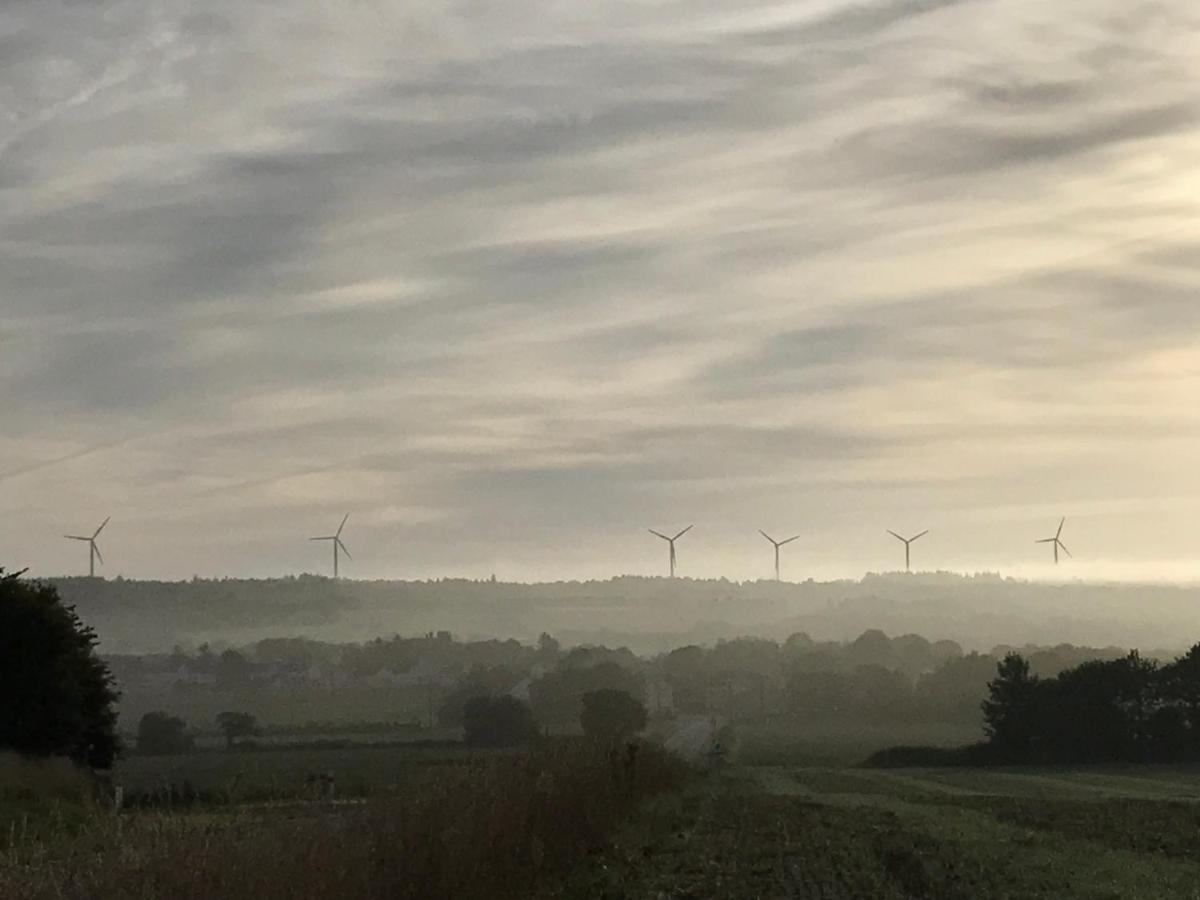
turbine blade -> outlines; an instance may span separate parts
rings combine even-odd
[[[1065,517],[1063,517],[1060,522],[1060,525],[1056,533],[1056,538],[1061,536],[1062,531],[1065,524]]]
[[[1035,543],[1053,543],[1058,540],[1055,538],[1048,538],[1046,539],[1040,539],[1035,541]]]
[[[759,533],[766,539],[773,544],[776,544],[775,540],[763,530],[759,529]]]
[[[901,536],[895,532],[888,529],[887,532],[898,540],[907,543],[906,539]]]
[[[663,534],[656,531],[652,529],[648,529],[653,535],[657,536],[666,541],[671,541],[672,539]]]
[[[93,541],[109,522],[112,516],[106,518],[102,524],[98,527],[92,536]]]
[[[336,536],[319,536],[317,537],[312,537],[309,539],[313,541],[328,540],[334,540]]]
[[[349,514],[347,513],[344,517],[336,532],[337,537],[338,535],[339,537],[348,519]]]
[[[63,535],[64,538],[76,540],[81,541],[89,541],[93,539],[83,536],[67,535]]]
[[[926,530],[908,540],[911,542],[914,542],[920,538],[928,534],[930,530]]]
[[[94,551],[101,564],[104,564],[104,560],[100,551],[97,545],[93,541],[92,548]]]
[[[693,525],[689,525],[681,531],[674,536],[673,540],[677,540],[694,527]]]
[[[801,535],[796,535],[779,542],[779,546],[785,545],[789,543],[798,539]]]
[[[344,543],[339,539],[337,539],[337,543],[340,548],[347,558],[352,559],[352,556]]]
[[[1062,542],[1058,540],[1057,544],[1060,549],[1069,557],[1073,558],[1073,556],[1070,552]]]

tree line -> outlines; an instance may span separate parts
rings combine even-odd
[[[852,642],[822,642],[798,632],[782,643],[752,637],[720,642],[711,647],[687,646],[646,659],[621,648],[586,646],[565,649],[547,633],[534,647],[511,641],[458,642],[446,632],[350,645],[274,640],[217,655],[208,650],[123,659],[118,668],[126,672],[194,665],[213,671],[216,691],[226,682],[260,693],[259,672],[322,664],[365,678],[390,665],[448,676],[435,713],[441,725],[466,729],[502,709],[528,708],[517,729],[580,725],[601,710],[621,709],[637,720],[632,703],[652,714],[723,713],[733,722],[790,718],[799,724],[825,718],[904,721],[924,714],[981,718],[988,740],[971,751],[971,760],[1025,763],[1200,761],[1200,645],[1166,663],[1132,653],[1064,646],[1006,653],[1000,661],[983,654],[964,654],[957,644],[910,635],[893,638],[871,629]],[[0,747],[34,755],[64,755],[95,768],[108,766],[119,747],[115,709],[120,685],[96,650],[96,635],[50,585],[0,573]],[[258,729],[253,713],[242,710],[216,716],[229,746]],[[186,741],[186,728],[178,717],[165,713],[143,719],[146,738],[166,734]],[[343,688],[333,687],[329,694],[341,700]]]
[[[1118,659],[1088,661],[1050,677],[1038,677],[1024,657],[1013,652],[1002,659],[983,705],[987,741],[983,748],[991,761],[1013,763],[1200,762],[1200,643],[1165,665],[1132,652]]]

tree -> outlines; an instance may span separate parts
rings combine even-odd
[[[217,719],[217,725],[225,736],[227,748],[232,749],[238,739],[255,735],[260,733],[256,719],[252,714],[241,712],[226,711],[218,714]]]
[[[884,632],[877,629],[871,629],[864,632],[845,648],[845,656],[852,667],[865,666],[879,666],[890,669],[894,667],[894,652],[891,641]]]
[[[1168,761],[1200,758],[1200,644],[1194,646],[1185,654],[1159,670],[1156,677],[1156,687],[1159,701],[1158,707],[1151,715],[1150,726],[1159,758]]]
[[[470,747],[500,747],[515,746],[530,742],[537,734],[537,728],[529,706],[516,698],[507,695],[498,697],[479,696],[468,701],[464,709],[464,740]]]
[[[647,715],[644,705],[625,691],[610,689],[585,692],[582,699],[581,727],[588,737],[610,742],[623,741],[644,729],[647,723]]]
[[[980,698],[987,693],[988,685],[996,673],[996,660],[990,656],[972,653],[965,656],[947,659],[937,669],[922,676],[917,683],[916,692],[918,703],[927,716],[940,720],[956,720],[974,723],[981,722]]]
[[[785,688],[786,701],[791,712],[807,718],[822,720],[845,717],[850,712],[851,692],[851,678],[843,673],[824,671],[808,671],[794,667],[788,676]]]
[[[914,691],[909,680],[900,672],[877,665],[863,665],[856,668],[849,678],[849,701],[851,708],[857,715],[865,717],[872,721],[906,719],[911,716]]]
[[[548,665],[555,663],[559,658],[561,654],[561,643],[547,632],[542,632],[539,638],[537,648],[538,661]]]
[[[810,651],[814,645],[812,638],[806,632],[795,632],[788,637],[781,648],[784,656],[790,657],[800,655]]]
[[[194,748],[194,738],[189,732],[183,719],[171,715],[164,711],[153,711],[143,715],[139,722],[136,745],[139,752],[148,755],[164,755],[188,752]]]
[[[708,651],[698,646],[690,645],[673,650],[662,658],[659,666],[662,676],[671,687],[675,706],[682,711],[695,714],[708,712],[706,691],[711,677],[711,672],[707,664]]]
[[[1061,673],[1054,682],[1060,715],[1048,717],[1046,730],[1054,760],[1066,762],[1145,761],[1151,752],[1148,742],[1150,716],[1155,703],[1150,694],[1157,666],[1134,652],[1116,660],[1090,660]]]
[[[574,667],[560,667],[530,684],[530,700],[539,722],[546,724],[565,724],[578,722],[582,709],[582,697],[586,692],[608,688],[625,691],[636,697],[644,696],[644,676],[612,662],[603,662],[597,665]]]
[[[250,679],[252,666],[243,654],[233,649],[227,649],[219,656],[216,666],[216,676],[218,684],[222,687],[226,688],[244,686]]]
[[[997,666],[997,676],[988,684],[988,697],[982,703],[986,733],[992,746],[1003,756],[1018,761],[1028,759],[1039,732],[1035,696],[1040,683],[1030,672],[1029,663],[1018,654],[1009,652]]]
[[[443,728],[461,728],[464,724],[465,709],[468,702],[476,697],[487,696],[498,696],[509,691],[518,680],[518,676],[506,667],[485,668],[477,665],[444,697],[437,711],[437,721]]]
[[[0,568],[0,747],[35,756],[65,755],[80,764],[109,769],[119,749],[115,707],[118,694],[107,666],[97,657],[95,632],[80,621],[73,608],[63,605],[54,586],[21,579],[21,573],[6,574]]]

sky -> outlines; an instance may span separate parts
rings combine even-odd
[[[903,547],[884,531],[931,532],[914,546],[914,566],[1044,578],[1200,578],[1200,7],[1185,0],[849,0],[636,2],[248,3],[243,0],[16,0],[0,7],[0,565],[48,576],[86,571],[86,547],[61,539],[113,519],[101,537],[105,575],[163,578],[329,571],[328,546],[306,538],[331,532],[347,512],[348,577],[554,579],[665,572],[667,547],[646,531],[695,527],[679,544],[680,574],[743,580],[771,574],[772,550],[756,530],[799,539],[784,549],[785,578],[849,576],[903,566]],[[1071,559],[1055,570],[1045,545],[1063,515]]]

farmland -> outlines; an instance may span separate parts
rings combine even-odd
[[[1060,769],[882,769],[805,765],[738,765],[689,777],[652,755],[636,793],[627,793],[612,766],[577,742],[566,741],[547,751],[478,753],[444,745],[265,749],[125,759],[116,774],[132,793],[187,781],[206,797],[194,806],[175,806],[161,799],[117,816],[84,802],[72,803],[70,774],[58,766],[37,766],[37,774],[54,780],[56,796],[34,816],[10,825],[0,867],[0,886],[24,896],[199,897],[219,888],[222,896],[337,898],[350,883],[358,896],[522,896],[556,898],[875,898],[902,900],[1200,898],[1200,768],[1155,766]],[[335,772],[341,802],[314,799],[306,792],[305,777],[314,771]],[[154,876],[139,894],[126,891],[133,870]],[[469,858],[481,868],[472,876],[450,861]],[[478,873],[504,872],[504,884]]]
[[[179,755],[151,756],[130,756],[119,761],[115,772],[116,782],[123,786],[129,799],[143,798],[154,801],[160,796],[185,789],[222,803],[303,798],[311,776],[333,776],[337,796],[359,798],[392,794],[422,774],[448,767],[457,768],[480,761],[486,754],[468,751],[459,744],[431,742],[427,744],[268,748],[232,752],[202,751]]]
[[[428,765],[389,775],[374,756],[376,780],[365,797],[348,802],[304,797],[302,781],[266,801],[253,798],[272,782],[252,783],[248,796],[231,792],[180,807],[165,803],[113,813],[67,782],[54,798],[39,786],[65,774],[47,764],[12,761],[10,781],[1,786],[0,809],[16,801],[25,804],[0,839],[0,897],[138,900],[200,898],[319,900],[342,897],[431,898],[526,897],[554,882],[589,851],[603,846],[607,837],[644,799],[680,788],[688,774],[679,761],[651,747],[615,758],[599,745],[577,740],[550,740],[527,752],[450,755],[442,765]],[[204,753],[176,759],[177,768],[195,776]],[[291,751],[270,751],[268,758]]]
[[[978,898],[1200,898],[1200,864],[1194,850],[1200,842],[1200,770],[1170,768],[1064,771],[894,770],[764,767],[732,771],[681,797],[655,806],[619,837],[605,863],[581,872],[563,896],[681,897],[932,898],[971,900]]]

